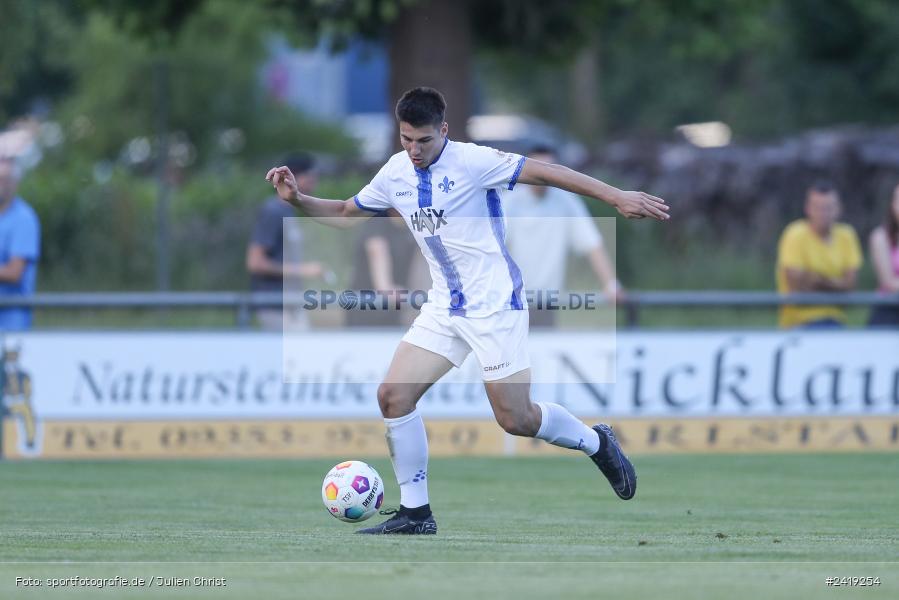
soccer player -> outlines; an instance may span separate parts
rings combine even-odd
[[[506,249],[501,193],[519,183],[556,187],[609,203],[627,218],[669,219],[668,208],[663,200],[642,192],[620,190],[574,170],[473,144],[450,141],[445,120],[446,103],[440,91],[420,86],[406,92],[397,103],[396,114],[403,151],[394,155],[356,196],[347,200],[323,200],[300,193],[290,169],[283,167],[272,168],[266,175],[280,197],[308,216],[338,227],[350,227],[362,218],[393,208],[404,217],[429,266],[434,284],[420,313],[396,349],[387,374],[376,395],[386,425],[388,445],[401,496],[400,509],[383,523],[356,533],[375,534],[436,534],[437,526],[430,509],[427,486],[428,447],[424,423],[415,405],[428,388],[473,351],[480,364],[487,395],[499,426],[512,435],[541,438],[551,444],[583,452],[592,459],[621,499],[632,499],[636,489],[636,472],[607,424],[589,427],[558,404],[530,401],[530,373],[527,347],[528,317],[520,271]]]

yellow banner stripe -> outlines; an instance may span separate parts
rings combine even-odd
[[[3,420],[3,456],[10,459],[32,457],[59,459],[71,458],[314,457],[387,456],[383,422],[370,420],[322,421],[40,421],[35,439],[20,418],[8,417]],[[899,450],[899,417],[812,417],[806,418],[646,419],[623,419],[610,421],[626,451],[637,454],[696,452],[762,452]],[[571,452],[535,439],[510,437],[493,420],[430,420],[426,422],[432,456],[494,455],[544,455]],[[30,448],[25,440],[34,439]]]

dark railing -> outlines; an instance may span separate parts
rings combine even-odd
[[[81,310],[96,309],[193,309],[200,308],[234,310],[236,327],[245,328],[251,326],[253,310],[263,308],[281,308],[284,298],[280,292],[99,292],[73,293],[42,293],[31,296],[0,296],[0,307],[28,307],[38,309],[77,309]],[[650,307],[746,307],[763,308],[784,305],[899,306],[899,294],[888,295],[874,292],[828,293],[807,293],[784,295],[773,292],[731,291],[629,291],[621,306],[625,310],[627,327],[639,326],[641,310]]]
[[[664,291],[630,292],[623,305],[626,315],[627,327],[639,326],[640,310],[645,307],[681,308],[686,307],[724,307],[771,308],[787,305],[819,306],[824,305],[855,306],[899,306],[899,293],[890,295],[874,292],[828,293],[814,292],[810,293],[782,294],[772,292],[734,291],[717,290],[713,291]]]

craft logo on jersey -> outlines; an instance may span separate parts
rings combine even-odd
[[[426,229],[433,235],[442,225],[447,225],[447,221],[444,215],[445,210],[432,208],[422,208],[410,216],[411,228],[419,233]]]
[[[455,184],[455,182],[450,180],[445,176],[442,182],[438,184],[438,189],[448,194],[452,188]]]
[[[19,450],[24,454],[34,454],[39,452],[40,428],[35,415],[32,400],[32,384],[30,375],[22,369],[19,363],[20,352],[19,348],[3,348],[0,357],[0,417],[11,415],[15,417],[19,428]],[[2,418],[0,418],[0,426],[2,426]]]

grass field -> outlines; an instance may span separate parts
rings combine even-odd
[[[430,467],[431,497],[440,530],[435,538],[354,537],[355,527],[330,518],[320,502],[319,481],[336,460],[262,461],[43,462],[0,463],[0,598],[111,597],[210,598],[560,598],[788,598],[899,598],[899,454],[807,455],[697,455],[636,457],[640,484],[634,501],[620,502],[588,461],[579,457],[494,459],[433,459]],[[16,577],[224,577],[228,587],[68,588],[60,589],[16,587]],[[826,587],[827,576],[880,577],[877,587]],[[387,481],[386,507],[398,503],[398,493],[388,461],[371,459]]]

